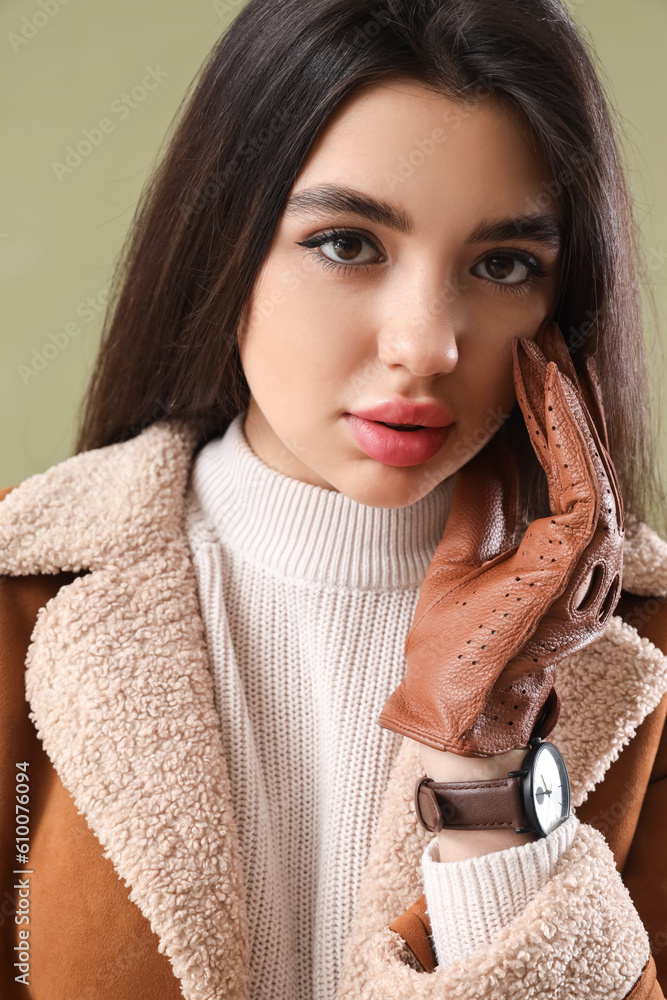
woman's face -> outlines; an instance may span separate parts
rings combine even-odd
[[[534,337],[542,321],[553,313],[558,287],[560,228],[557,202],[544,196],[551,178],[522,125],[491,98],[464,105],[434,94],[414,81],[378,83],[354,94],[330,122],[294,184],[254,291],[239,337],[241,359],[251,395],[244,431],[251,447],[268,466],[294,479],[343,493],[366,505],[395,508],[416,502],[477,453],[501,425],[515,404],[511,347],[514,337]],[[374,419],[353,416],[388,403],[403,401],[406,409],[373,414]],[[378,421],[429,425],[430,429],[416,431],[389,429]],[[429,406],[430,412],[411,409],[413,403]]]

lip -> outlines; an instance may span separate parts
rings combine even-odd
[[[343,417],[355,442],[369,457],[386,465],[404,467],[422,464],[435,456],[441,449],[450,435],[452,423],[442,426],[424,427],[414,431],[402,431],[387,427],[383,424],[351,413],[344,413]]]
[[[401,399],[382,401],[368,408],[351,411],[351,415],[370,421],[420,425],[429,428],[443,428],[454,422],[454,417],[443,407],[438,404],[430,402],[424,403]],[[413,434],[418,432],[406,432]]]

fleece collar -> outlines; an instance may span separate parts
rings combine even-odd
[[[180,421],[160,421],[128,441],[76,455],[22,482],[0,502],[0,573],[14,575],[90,570],[60,590],[39,613],[26,660],[26,690],[36,730],[54,767],[162,943],[188,1000],[249,996],[247,925],[238,844],[194,572],[184,526],[184,501],[196,438],[191,427]],[[562,751],[571,775],[573,807],[581,804],[667,690],[667,656],[614,615],[600,641],[559,663],[562,715],[550,738]],[[624,556],[624,588],[638,594],[667,595],[667,544],[645,524],[629,516]],[[410,766],[395,769],[386,797],[410,795],[417,759],[404,742]],[[379,834],[397,860],[408,841],[393,815]],[[388,884],[400,885],[399,860]],[[419,832],[413,848],[424,846]]]
[[[39,612],[26,661],[26,690],[35,727],[51,762],[111,860],[170,959],[186,1000],[247,999],[249,972],[247,921],[235,824],[192,561],[184,532],[183,502],[195,439],[185,426],[162,421],[128,441],[77,455],[18,485],[0,503],[0,573],[23,574],[92,570],[61,589]]]

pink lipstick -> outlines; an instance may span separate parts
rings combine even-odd
[[[420,464],[435,456],[450,436],[453,418],[442,406],[430,402],[422,404],[407,400],[390,400],[343,415],[352,436],[361,449],[370,457],[385,464],[402,467]]]

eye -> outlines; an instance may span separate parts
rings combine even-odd
[[[480,264],[485,276],[504,283],[513,283],[525,280],[529,272],[528,267],[522,262],[510,256],[503,256],[498,255],[485,258]]]
[[[472,274],[503,285],[513,285],[530,284],[537,277],[544,277],[547,273],[536,258],[531,254],[521,251],[496,251],[487,255],[470,269]]]
[[[305,241],[298,242],[298,245],[313,250],[314,254],[325,267],[336,267],[345,270],[366,267],[372,263],[378,263],[377,257],[382,255],[374,243],[367,237],[356,231],[333,230],[318,235]]]

